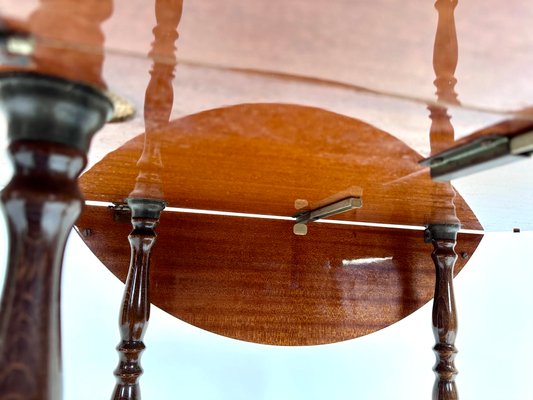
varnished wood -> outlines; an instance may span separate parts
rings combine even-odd
[[[425,156],[427,143],[412,138],[427,130],[425,115],[411,103],[402,100],[403,96],[394,101],[395,94],[402,93],[420,104],[434,100],[429,82],[434,76],[429,62],[436,20],[431,2],[417,1],[407,4],[371,3],[333,1],[329,6],[306,7],[304,2],[282,3],[274,12],[267,0],[253,0],[243,5],[236,2],[227,3],[221,10],[217,1],[205,1],[187,4],[184,13],[184,34],[187,39],[181,45],[182,72],[177,76],[180,98],[173,111],[173,116],[181,116],[224,105],[249,102],[286,102],[312,105],[359,118],[394,134]],[[498,36],[507,46],[492,46],[494,41],[478,34],[481,28],[477,23],[487,23],[487,16],[476,9],[477,1],[463,5],[460,22],[469,21],[461,26],[462,62],[461,75],[469,77],[460,89],[466,108],[485,102],[492,104],[497,112],[522,109],[528,102],[528,81],[518,84],[517,71],[522,71],[518,59],[529,55],[526,44],[518,45],[528,36],[518,34],[517,25],[526,31],[528,24],[508,23],[504,16],[513,7],[506,5],[502,10],[492,5],[493,13],[502,19],[490,20],[490,31],[494,32],[494,26],[510,29],[505,36],[500,30]],[[138,106],[138,118],[121,127],[109,127],[93,149],[96,158],[121,145],[132,132],[139,132],[146,86],[145,76],[152,63],[145,57],[150,48],[153,7],[151,3],[134,0],[128,6],[117,3],[104,27],[109,53],[105,74],[112,90],[125,96]],[[85,27],[87,20],[101,18],[111,12],[109,2],[89,2],[86,10],[75,1],[64,0],[61,7],[51,7],[48,24],[30,24],[30,16],[36,11],[33,0],[0,0],[0,4],[9,24],[35,32],[42,46],[53,48],[59,60],[69,47],[90,53],[101,53],[99,42],[103,33],[90,29],[64,30],[62,24],[65,14],[74,14],[79,25]],[[498,115],[464,111],[455,122],[456,133],[463,135],[494,123]],[[375,97],[376,84],[386,86],[387,90],[383,98]],[[164,51],[157,56],[162,63],[173,63],[172,57]],[[267,21],[284,29],[259,29]],[[63,75],[71,74],[77,70],[82,75],[83,67],[69,67]],[[354,24],[351,18],[361,18],[366,24]],[[278,13],[285,16],[300,15],[295,19],[279,18]],[[265,62],[273,62],[272,68],[265,68]],[[502,48],[508,49],[506,56],[500,53]],[[241,13],[232,13],[231,7],[238,9]],[[254,18],[260,18],[260,23],[253,23]],[[531,116],[531,110],[526,108],[526,115]],[[371,23],[378,18],[379,24]]]
[[[162,125],[168,123],[173,104],[173,92],[172,83],[175,65],[158,63],[156,58],[158,54],[172,55],[175,50],[174,43],[178,36],[176,30],[180,20],[182,7],[182,0],[157,0],[155,7],[157,24],[154,30],[154,40],[150,54],[154,60],[154,64],[150,72],[151,78],[146,91],[145,100],[145,124],[146,128],[143,152],[137,164],[138,172],[134,188],[129,196],[128,203],[132,211],[132,219],[133,231],[128,235],[131,251],[131,258],[120,317],[120,331],[122,340],[117,349],[120,355],[120,362],[115,372],[117,383],[112,396],[112,400],[141,400],[139,381],[142,370],[140,364],[140,356],[145,347],[143,340],[150,314],[150,297],[149,284],[151,251],[156,239],[155,228],[159,221],[159,215],[164,206],[162,188],[160,172],[163,166],[161,162],[159,142],[152,140],[152,132]]]
[[[310,209],[350,196],[363,196],[363,208],[335,217],[363,222],[395,223],[422,226],[431,222],[430,218],[435,210],[441,210],[443,214],[456,213],[465,228],[476,229],[481,228],[470,208],[458,194],[453,210],[442,194],[439,185],[431,181],[428,171],[418,165],[419,155],[389,134],[361,121],[316,108],[282,104],[247,104],[208,111],[173,121],[151,133],[151,140],[159,142],[163,167],[160,177],[168,206],[291,216],[296,212],[295,201],[302,199],[307,201]],[[87,199],[118,202],[127,197],[137,178],[136,162],[144,146],[144,136],[139,136],[108,156],[81,177],[81,184]]]
[[[438,12],[438,21],[433,53],[433,65],[436,76],[434,83],[437,89],[437,99],[448,104],[458,104],[455,88],[457,81],[455,77],[455,72],[458,61],[458,43],[455,25],[454,11],[459,0],[437,0],[434,5]]]
[[[66,7],[64,1],[41,1],[28,18],[31,28],[44,31],[58,29],[68,36],[72,32],[92,39],[93,49],[89,52],[75,48],[57,50],[37,39],[34,52],[26,69],[40,72],[39,76],[17,75],[2,75],[2,108],[11,145],[9,149],[15,169],[14,177],[2,193],[2,201],[8,222],[9,244],[8,268],[1,306],[0,329],[0,399],[49,400],[61,399],[62,390],[60,320],[60,293],[62,258],[67,237],[82,208],[83,200],[77,185],[77,177],[86,165],[86,155],[92,135],[102,126],[111,110],[111,104],[99,93],[87,86],[79,85],[79,80],[97,87],[105,87],[101,74],[103,61],[101,23],[111,14],[110,1],[98,1],[98,7],[91,8],[86,2],[79,2],[73,9]],[[65,78],[70,81],[50,79],[50,75]],[[6,65],[2,71],[14,68]]]
[[[434,249],[432,256],[435,264],[436,272],[435,293],[433,307],[433,331],[436,342],[434,349],[437,359],[435,367],[436,379],[433,391],[433,400],[458,400],[458,395],[455,380],[457,372],[454,361],[457,350],[455,346],[455,340],[457,332],[457,318],[453,286],[454,267],[457,260],[457,255],[455,251],[456,241],[452,239],[433,238],[432,242]]]
[[[293,235],[291,221],[283,221],[163,212],[158,230],[157,248],[151,259],[151,302],[174,316],[201,328],[230,337],[248,341],[281,345],[307,345],[336,342],[369,334],[390,325],[415,311],[433,297],[435,271],[430,256],[431,248],[421,240],[421,231],[346,226],[314,223],[306,237]],[[128,225],[114,222],[111,212],[104,207],[87,207],[77,226],[79,231],[91,229],[92,234],[82,239],[109,270],[122,280],[126,280],[129,248],[122,238],[128,233]],[[481,236],[460,234],[456,250],[465,256],[457,261],[456,272],[460,271],[479,244]]]
[[[457,5],[457,0],[438,0],[435,4],[438,14],[438,22],[433,54],[433,66],[436,76],[434,83],[436,90],[437,100],[451,104],[459,104],[455,90],[456,83],[455,72],[458,61],[458,43],[455,25],[454,10]],[[441,105],[433,104],[428,107],[431,113],[430,118],[432,122],[430,133],[431,154],[436,154],[449,147],[454,143],[454,130],[450,120],[451,118],[447,111],[447,107]]]
[[[38,74],[14,72],[0,74],[0,102],[10,144],[9,151],[14,170],[12,179],[2,192],[1,200],[8,224],[9,244],[7,274],[1,301],[0,326],[0,399],[53,400],[60,399],[62,390],[61,373],[60,305],[60,283],[62,258],[67,237],[82,208],[83,200],[77,184],[77,177],[86,165],[86,155],[92,136],[112,114],[112,104],[101,92],[90,86]]]
[[[150,262],[151,251],[156,239],[155,228],[159,222],[157,218],[148,218],[144,216],[134,216],[131,221],[133,229],[128,238],[131,250],[131,257],[119,321],[121,341],[117,347],[120,361],[115,373],[117,381],[112,397],[113,400],[141,400],[140,389],[138,380],[143,371],[140,364],[140,357],[145,347],[143,340],[150,314],[150,296],[149,292]]]
[[[433,78],[428,58],[432,46],[436,20],[431,1],[419,0],[407,2],[376,1],[372,2],[320,1],[311,7],[307,1],[251,0],[244,3],[238,0],[228,0],[223,5],[217,0],[186,3],[183,30],[185,40],[182,47],[183,60],[195,64],[286,73],[291,76],[314,77],[324,82],[334,81],[395,95],[433,101],[432,90],[428,84]],[[515,110],[530,102],[533,94],[526,69],[521,66],[533,64],[533,57],[528,50],[532,28],[529,24],[531,5],[518,0],[510,0],[504,4],[494,1],[489,4],[477,0],[464,3],[458,23],[461,34],[463,64],[461,74],[469,79],[461,89],[461,96],[467,104],[490,107],[497,110]],[[116,3],[113,15],[105,27],[109,50],[118,50],[123,54],[146,55],[151,39],[153,4],[142,0],[132,0],[128,4]],[[78,32],[63,32],[60,24],[39,30],[29,24],[28,17],[35,8],[34,0],[0,0],[0,7],[9,19],[20,26],[29,27],[45,39],[66,41],[68,45],[87,44]],[[80,2],[63,0],[65,13],[72,13]],[[58,9],[55,23],[65,15]],[[100,2],[91,1],[91,8],[99,7]],[[479,12],[487,6],[490,12]],[[482,36],[478,32],[490,32]],[[142,100],[142,92],[137,99]]]
[[[146,89],[144,101],[144,119],[145,133],[142,153],[136,165],[138,172],[134,188],[128,197],[160,199],[164,197],[161,178],[161,172],[163,168],[161,157],[160,142],[153,132],[168,124],[172,110],[174,95],[174,91],[172,83],[175,76],[175,68],[177,64],[175,43],[179,36],[177,30],[181,17],[183,4],[182,0],[158,0],[155,4],[155,11],[157,23],[153,30],[154,38],[149,55],[153,62],[150,72],[150,80]],[[165,62],[158,61],[160,57],[164,58]]]
[[[386,131],[419,153],[418,160],[430,154],[427,139],[427,117],[422,109],[426,101],[433,101],[431,51],[437,18],[432,2],[415,2],[407,4],[356,3],[334,2],[329,6],[310,9],[299,2],[284,3],[274,11],[265,0],[253,0],[245,4],[227,3],[223,10],[217,2],[187,3],[184,9],[183,40],[180,44],[181,68],[174,81],[174,92],[179,93],[172,110],[173,119],[204,110],[232,104],[255,102],[295,103],[318,107],[356,118]],[[138,116],[125,124],[107,126],[92,147],[90,162],[96,162],[112,149],[118,148],[128,139],[146,130],[143,124],[144,97],[148,73],[153,63],[147,56],[152,38],[153,4],[133,2],[128,5],[116,4],[113,13],[103,26],[109,52],[104,73],[112,91],[120,93],[137,105]],[[514,95],[520,90],[510,90],[507,85],[515,83],[507,78],[516,72],[517,66],[511,67],[513,72],[492,74],[497,66],[510,66],[514,57],[498,54],[498,58],[481,62],[481,55],[494,56],[487,43],[478,43],[480,27],[472,22],[485,17],[476,12],[475,2],[464,4],[458,24],[461,32],[461,75],[469,78],[458,86],[464,104],[459,114],[453,114],[457,138],[497,122],[498,116],[467,111],[474,98],[495,103],[497,111],[520,108],[528,104],[525,97],[520,101]],[[80,30],[79,38],[70,30],[66,39],[60,26],[63,13],[56,9],[51,22],[37,32],[42,46],[59,38],[65,39],[69,47],[81,44],[86,51],[92,52],[103,32]],[[35,5],[21,0],[23,11],[18,12],[19,4],[11,5],[12,0],[3,0],[7,6],[1,7],[8,16],[26,18],[34,12]],[[385,77],[402,86],[388,96],[376,96],[374,83],[385,83]],[[520,218],[522,228],[533,225],[524,202],[513,217]],[[492,213],[495,222],[490,229],[512,229],[509,219],[496,217],[500,213]],[[266,46],[270,46],[270,57],[262,56],[254,60],[255,68],[245,66],[245,56],[254,57]],[[313,60],[297,73],[286,68],[293,61],[299,63],[304,58],[303,54]],[[261,23],[255,24],[230,12],[234,6],[249,17],[261,16]],[[266,18],[274,19],[272,26],[283,25],[283,31],[259,28]],[[169,65],[175,62],[166,50],[158,53],[158,61]],[[419,94],[407,102],[393,95],[406,91]],[[495,203],[479,201],[482,196],[476,195],[484,216]],[[352,16],[360,16],[370,25],[366,28],[351,22]],[[284,15],[301,15],[291,23],[276,17],[278,12]],[[277,67],[267,71],[258,71],[258,60],[262,69],[267,61],[275,62]],[[336,68],[325,76],[318,74],[327,69],[321,63],[330,56],[327,65]],[[234,38],[239,31],[243,35],[238,39],[216,41],[213,48],[212,37]],[[223,48],[234,45],[245,50],[225,54]],[[514,45],[523,38],[519,34],[506,36]],[[83,67],[69,67],[65,74],[78,70],[82,79]],[[470,69],[473,62],[492,67]],[[27,21],[16,21],[8,20],[30,29]],[[340,36],[331,31],[332,26],[347,34]],[[54,47],[58,57],[65,47]],[[324,20],[335,20],[335,24],[322,25]],[[518,88],[523,92],[529,90],[525,83]],[[121,196],[123,201],[132,188],[128,188]],[[482,85],[471,84],[477,76]],[[403,29],[409,29],[403,36],[396,33]],[[481,78],[483,70],[491,76]],[[135,52],[135,57],[130,57],[129,49]],[[64,4],[68,10],[70,1],[66,0]],[[381,24],[371,23],[377,17]],[[525,116],[531,115],[531,110],[526,109]],[[265,7],[272,12],[262,14]],[[73,10],[80,6],[74,1]],[[90,7],[99,7],[90,1]],[[417,84],[422,91],[413,89]]]
[[[42,32],[52,32],[60,29],[62,37],[75,37],[79,46],[70,47],[58,45],[42,43],[37,46],[33,59],[36,67],[41,73],[58,76],[68,79],[83,81],[99,87],[105,87],[102,72],[104,57],[103,49],[104,37],[101,26],[113,13],[113,4],[111,0],[91,0],[79,2],[60,0],[41,0],[38,9],[32,13],[29,19],[29,23],[32,29]]]
[[[20,141],[12,144],[9,149],[15,168],[15,176],[2,192],[2,201],[8,222],[8,230],[10,247],[8,264],[0,315],[0,399],[51,400],[60,399],[62,391],[61,382],[60,305],[60,288],[61,266],[65,243],[71,228],[81,211],[83,201],[75,179],[85,165],[85,155],[80,151],[58,144],[30,141]]]
[[[454,268],[457,260],[457,255],[454,250],[457,242],[457,235],[460,225],[455,210],[456,193],[450,182],[437,184],[444,201],[448,201],[452,212],[443,217],[440,210],[435,210],[426,232],[434,247],[432,256],[435,266],[435,288],[432,312],[433,331],[436,342],[434,349],[437,359],[435,367],[436,379],[433,390],[433,400],[457,400],[458,396],[455,381],[456,370],[454,360],[457,351],[454,345],[457,329],[457,318],[453,287]],[[438,12],[438,21],[433,58],[433,64],[436,75],[435,82],[437,99],[451,104],[459,104],[454,88],[457,81],[454,75],[458,61],[458,48],[454,12],[458,0],[437,0],[435,6]],[[429,107],[431,121],[430,138],[431,154],[435,154],[453,145],[455,133],[447,107],[434,105]]]
[[[39,38],[42,32],[51,41],[37,39],[34,52],[30,56],[31,63],[25,68],[43,74],[86,83],[102,88],[106,87],[103,77],[102,69],[104,57],[103,47],[104,37],[101,26],[113,14],[113,5],[111,0],[90,0],[81,2],[65,0],[40,0],[28,15],[27,26],[23,28],[34,34]],[[69,43],[69,39],[64,42],[63,38],[71,38],[73,41]]]

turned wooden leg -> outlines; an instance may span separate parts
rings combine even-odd
[[[150,256],[151,250],[156,240],[156,234],[154,230],[159,221],[160,213],[165,208],[165,203],[159,200],[130,198],[128,204],[132,213],[132,223],[133,229],[128,238],[130,243],[131,251],[131,258],[119,321],[121,341],[117,347],[119,354],[119,364],[114,373],[117,379],[117,383],[112,396],[112,400],[137,400],[141,399],[138,381],[143,371],[140,365],[140,357],[145,347],[143,340],[150,314],[149,285],[149,278]]]
[[[436,377],[433,393],[433,400],[454,400],[458,399],[455,377],[458,374],[454,364],[454,360],[457,350],[454,344],[457,332],[457,319],[453,287],[453,276],[455,263],[457,259],[457,255],[454,250],[456,243],[459,224],[435,224],[429,226],[425,234],[432,242],[434,249],[432,256],[436,269],[436,277],[433,310],[433,330],[436,341],[434,349],[436,356],[436,363],[434,369]]]
[[[8,225],[9,245],[7,272],[1,301],[0,324],[0,399],[57,400],[61,398],[60,289],[61,266],[66,239],[83,206],[83,200],[77,185],[77,177],[85,166],[87,149],[92,136],[104,123],[112,111],[112,105],[102,94],[87,86],[53,78],[32,74],[15,73],[0,76],[0,103],[6,116],[10,143],[9,154],[14,167],[14,177],[1,193],[1,201]]]

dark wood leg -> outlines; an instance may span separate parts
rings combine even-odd
[[[432,256],[436,269],[435,293],[433,307],[433,330],[436,341],[434,349],[437,359],[434,369],[436,377],[433,393],[433,400],[458,400],[458,395],[455,380],[457,372],[454,364],[454,360],[457,350],[454,344],[457,332],[457,319],[453,287],[453,276],[455,263],[457,259],[457,255],[454,250],[459,226],[455,224],[435,224],[428,227],[426,233],[431,240],[434,248]]]
[[[154,230],[159,221],[160,213],[166,205],[163,201],[156,200],[132,198],[127,200],[132,213],[132,223],[133,229],[128,238],[130,243],[131,251],[131,259],[119,321],[121,341],[117,347],[119,354],[119,364],[115,372],[117,382],[112,396],[112,400],[137,400],[141,398],[138,380],[143,371],[140,365],[140,357],[145,347],[143,340],[150,314],[149,285],[149,278],[150,256],[151,250],[156,240],[156,234]]]
[[[459,224],[430,224],[426,232],[428,239],[432,242],[434,249],[432,256],[436,269],[436,278],[433,308],[433,330],[436,341],[434,349],[437,359],[434,369],[436,374],[436,380],[433,391],[433,400],[453,400],[458,399],[455,377],[457,373],[454,363],[455,355],[457,351],[454,345],[457,329],[457,320],[453,290],[453,278],[454,268],[457,256],[454,250]],[[434,5],[438,12],[438,24],[435,38],[433,56],[433,65],[436,76],[434,83],[437,89],[437,97],[439,101],[455,104],[459,104],[456,93],[454,89],[457,81],[454,75],[458,61],[458,44],[454,16],[454,12],[458,0],[437,0]],[[429,105],[430,117],[432,122],[430,132],[431,154],[436,154],[451,146],[454,140],[454,129],[446,107]],[[448,185],[440,185],[437,189],[440,193],[439,197],[449,200],[448,215],[436,217],[434,221],[452,221],[456,219],[453,201],[455,194],[453,188]]]
[[[182,14],[183,0],[155,0],[155,15],[157,23],[153,30],[154,40],[149,56],[155,61],[150,72],[151,78],[145,94],[144,113],[146,132],[143,152],[138,162],[139,172],[134,190],[130,193],[128,204],[132,212],[132,220],[133,230],[129,236],[131,251],[131,258],[119,322],[121,341],[117,348],[119,355],[119,364],[115,371],[117,382],[112,396],[112,400],[137,400],[141,398],[138,380],[143,371],[140,365],[140,356],[145,347],[143,340],[150,314],[149,285],[149,273],[150,253],[156,239],[155,228],[165,204],[160,198],[163,197],[162,183],[159,175],[162,168],[159,143],[151,139],[150,133],[162,126],[168,124],[172,109],[174,95],[172,82],[176,65],[175,42],[178,37],[177,28]],[[156,62],[159,57],[166,58],[166,63]]]
[[[0,325],[0,399],[56,400],[61,398],[60,290],[61,266],[66,239],[83,206],[83,200],[77,185],[77,177],[84,167],[86,160],[85,154],[92,134],[101,127],[110,114],[112,107],[108,100],[94,89],[62,80],[29,74],[12,74],[0,77],[0,99],[6,115],[10,141],[9,152],[15,171],[12,179],[2,192],[1,200],[8,224],[9,246],[7,273],[1,302]],[[65,114],[64,109],[69,109],[70,114]]]

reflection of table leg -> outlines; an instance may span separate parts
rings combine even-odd
[[[435,224],[429,226],[426,233],[430,238],[434,248],[432,256],[436,269],[436,278],[433,308],[433,330],[436,341],[434,349],[437,359],[434,369],[436,377],[433,393],[433,400],[458,400],[455,378],[457,371],[454,364],[454,360],[457,350],[454,345],[457,331],[457,319],[453,288],[453,274],[457,255],[454,250],[456,242],[459,225],[455,224]]]
[[[77,176],[85,166],[87,149],[92,134],[103,125],[112,107],[106,98],[91,88],[62,80],[29,74],[11,74],[0,77],[0,98],[7,120],[10,143],[9,150],[15,173],[11,181],[2,192],[1,201],[8,222],[9,256],[4,291],[2,297],[0,319],[0,398],[36,400],[61,399],[60,285],[61,267],[66,239],[83,206],[83,200],[77,185]]]
[[[143,371],[140,365],[140,357],[145,347],[143,340],[150,314],[149,287],[149,278],[150,256],[151,250],[156,240],[156,234],[154,230],[159,221],[160,213],[164,207],[164,202],[157,200],[130,198],[128,204],[132,212],[132,223],[133,229],[128,238],[130,243],[131,251],[131,259],[122,305],[119,322],[121,341],[117,347],[119,354],[119,364],[115,372],[117,382],[112,396],[112,400],[129,400],[140,399],[140,391],[138,380]]]

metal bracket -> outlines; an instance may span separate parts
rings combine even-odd
[[[131,210],[127,204],[125,203],[112,203],[114,204],[107,207],[112,211],[113,219],[116,222],[121,223],[125,223],[129,224],[131,221]]]
[[[530,156],[533,151],[533,131],[529,131],[512,137],[501,135],[487,135],[420,161],[419,164],[430,167],[431,177],[436,181],[448,181],[477,172],[499,166],[515,161],[521,160],[525,157]]]
[[[296,223],[293,228],[294,235],[306,235],[308,230],[307,223],[354,209],[362,207],[362,198],[350,197],[345,199],[344,199],[319,208],[314,210],[307,211],[296,214],[292,217],[296,219]]]

